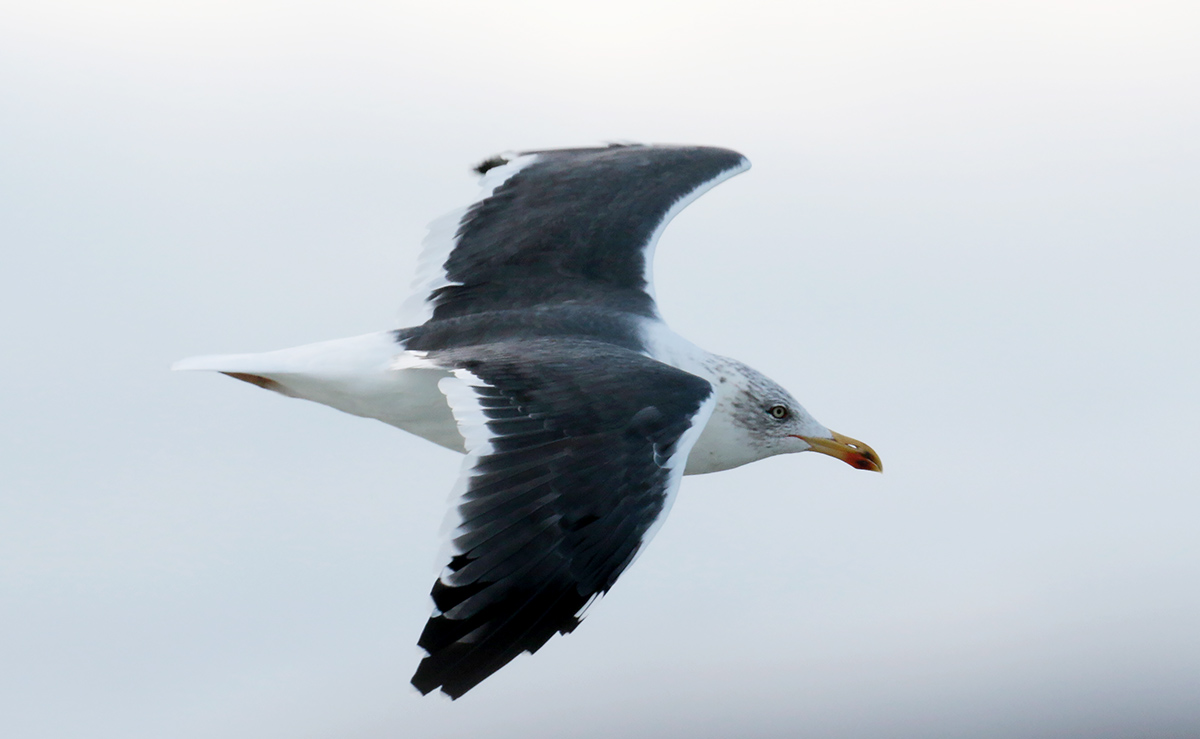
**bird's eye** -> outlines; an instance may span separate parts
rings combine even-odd
[[[786,406],[777,404],[769,408],[768,412],[773,418],[781,420],[787,418],[789,414],[788,408]]]

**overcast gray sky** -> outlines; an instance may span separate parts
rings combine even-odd
[[[50,739],[550,737],[1159,737],[1200,735],[1200,483],[1197,462],[1200,193],[1200,5],[1181,1],[604,3],[42,2],[0,9],[0,307],[6,315],[0,411],[0,736]],[[686,481],[671,516],[652,545],[576,632],[516,661],[457,703],[409,689],[458,456],[388,427],[215,376],[168,373],[170,362],[192,354],[265,350],[394,327],[426,223],[474,194],[469,165],[499,150],[599,143],[612,140],[714,144],[743,151],[755,168],[709,193],[676,220],[658,247],[659,305],[675,329],[704,347],[742,359],[786,385],[824,424],[874,445],[888,472],[869,476],[817,455],[789,456]]]

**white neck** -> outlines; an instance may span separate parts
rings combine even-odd
[[[734,422],[733,402],[746,381],[742,363],[706,351],[680,336],[659,321],[648,321],[644,328],[646,344],[651,356],[665,363],[704,378],[711,383],[717,396],[717,404],[701,435],[689,454],[684,475],[711,473],[737,467],[763,458],[763,450],[752,442],[746,428]]]

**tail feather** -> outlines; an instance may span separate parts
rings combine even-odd
[[[214,371],[287,396],[308,399],[357,415],[380,419],[393,424],[405,418],[405,407],[413,402],[398,395],[418,380],[394,366],[405,351],[393,332],[378,332],[369,334],[260,353],[197,356],[176,362],[171,369],[183,371]],[[444,405],[435,380],[423,383],[433,388],[434,400]]]
[[[187,358],[176,362],[171,366],[171,370],[184,371],[214,371],[245,382],[292,397],[296,397],[295,393],[291,392],[283,385],[267,375],[286,373],[286,363],[270,356],[281,352],[272,352],[264,354],[223,355],[210,355]]]
[[[171,365],[171,371],[214,371],[227,373],[234,372],[241,372],[248,373],[269,371],[268,364],[275,364],[274,371],[280,371],[284,369],[278,362],[270,363],[263,361],[264,354],[236,354],[232,355],[208,355],[185,358],[176,362]]]
[[[271,376],[291,374],[355,374],[367,371],[383,371],[402,350],[391,332],[379,332],[361,336],[317,343],[262,353],[195,356],[173,363],[171,369],[185,371],[201,370]]]

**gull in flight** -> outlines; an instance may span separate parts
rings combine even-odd
[[[435,608],[417,643],[427,652],[411,681],[419,691],[461,696],[523,652],[535,652],[555,634],[573,631],[590,604],[609,589],[655,533],[669,509],[683,475],[722,471],[778,454],[817,451],[860,469],[882,471],[879,457],[868,445],[825,428],[777,383],[739,361],[709,353],[669,330],[659,315],[652,284],[652,256],[660,234],[675,215],[707,190],[750,167],[743,155],[725,149],[688,146],[613,145],[608,147],[534,151],[494,157],[477,166],[482,188],[475,202],[433,223],[424,245],[416,288],[403,328],[265,353],[198,357],[177,362],[175,369],[216,371],[276,392],[382,421],[466,455],[457,485],[450,558],[431,590]]]

